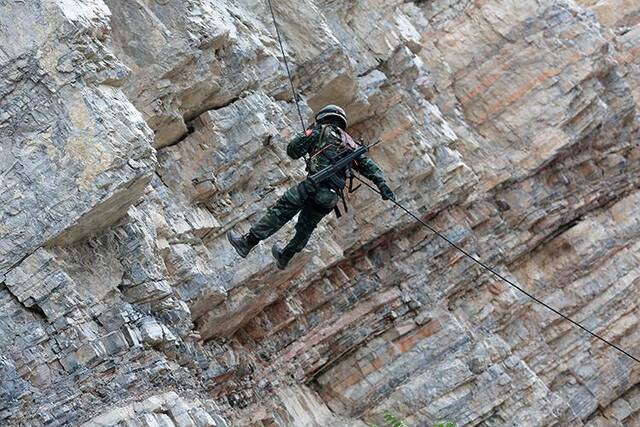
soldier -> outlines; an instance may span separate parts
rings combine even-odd
[[[274,233],[300,212],[296,226],[296,233],[292,240],[283,248],[273,245],[272,254],[276,260],[279,269],[285,269],[291,258],[305,247],[313,231],[322,218],[335,209],[346,183],[347,174],[345,170],[318,184],[306,180],[288,189],[266,213],[252,226],[247,234],[241,236],[230,230],[227,234],[228,239],[241,257],[245,258],[254,246]],[[326,105],[315,116],[316,122],[304,132],[296,136],[287,146],[287,153],[291,158],[298,159],[308,154],[307,169],[309,176],[332,164],[346,150],[352,150],[358,147],[345,130],[347,126],[346,114],[343,109],[335,105]],[[385,181],[382,171],[372,160],[363,155],[358,160],[353,162],[352,167],[376,185],[380,191],[383,200],[395,200],[394,194]]]

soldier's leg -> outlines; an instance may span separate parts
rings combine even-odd
[[[282,195],[276,202],[258,221],[250,230],[248,233],[243,236],[238,235],[232,230],[227,231],[227,237],[229,241],[241,257],[246,257],[254,246],[274,233],[293,217],[304,206],[304,199],[298,190],[297,186],[293,186]]]
[[[285,264],[298,252],[302,251],[307,244],[310,238],[321,219],[329,213],[325,210],[320,212],[315,206],[306,205],[301,211],[295,228],[296,232],[292,239],[283,249],[281,253],[282,260]]]
[[[309,199],[301,211],[295,228],[296,232],[293,238],[278,254],[277,258],[279,267],[285,266],[294,255],[306,246],[313,232],[323,217],[332,212],[338,200],[337,194],[326,189],[321,189]]]
[[[300,193],[297,186],[293,186],[284,193],[276,202],[250,229],[250,234],[258,240],[264,240],[280,229],[285,224],[295,216],[304,206],[304,198]]]

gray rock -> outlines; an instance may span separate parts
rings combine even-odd
[[[154,150],[150,146],[152,133],[125,95],[100,75],[119,69],[121,65],[103,43],[109,29],[109,11],[102,2],[92,0],[81,6],[70,3],[49,4],[41,1],[25,3],[4,2],[1,6],[0,26],[14,30],[0,34],[3,53],[0,57],[0,110],[3,117],[0,130],[0,203],[3,207],[0,213],[0,276],[47,242],[70,242],[97,232],[112,224],[124,214],[129,205],[141,196],[155,162]],[[130,158],[137,162],[135,168],[128,163]],[[15,34],[30,34],[15,38]]]
[[[412,426],[450,421],[462,425],[635,425],[640,423],[640,390],[633,362],[584,334],[485,271],[365,187],[349,197],[350,210],[344,217],[323,219],[309,245],[283,273],[275,268],[269,246],[292,237],[293,222],[241,260],[225,240],[227,229],[243,232],[285,191],[304,177],[303,163],[287,158],[284,145],[301,129],[267,4],[263,1],[41,0],[28,2],[0,2],[0,68],[0,377],[0,425],[200,425],[357,426],[386,424],[390,416]],[[640,353],[637,325],[640,181],[640,127],[639,8],[634,2],[614,0],[430,1],[282,1],[274,2],[305,124],[323,103],[341,103],[348,111],[352,135],[367,141],[382,140],[369,154],[381,165],[400,202],[456,243],[531,293],[634,354]]]

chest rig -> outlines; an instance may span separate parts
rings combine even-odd
[[[346,158],[360,147],[347,132],[336,126],[322,125],[320,136],[318,141],[310,151],[309,156],[306,162],[306,169],[310,174],[318,172],[319,166],[322,163],[324,167],[334,165],[342,159],[347,160]],[[353,172],[351,166],[358,161],[354,160],[349,162],[347,166],[323,181],[323,184],[338,194],[343,204],[344,212],[348,211],[344,190],[348,180],[349,183],[348,191],[351,193],[360,187],[353,188]],[[342,215],[337,205],[334,209],[337,217],[340,218]]]

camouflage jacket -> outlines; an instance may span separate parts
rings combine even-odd
[[[287,153],[291,158],[298,159],[307,154],[311,157],[307,165],[308,173],[312,174],[317,172],[332,164],[332,158],[336,158],[344,150],[349,147],[353,149],[356,145],[348,134],[337,127],[332,125],[316,125],[299,134],[287,145]],[[353,162],[352,168],[358,172],[378,186],[385,181],[383,173],[374,161],[363,155],[358,160]],[[341,182],[344,187],[345,173],[338,177]]]

